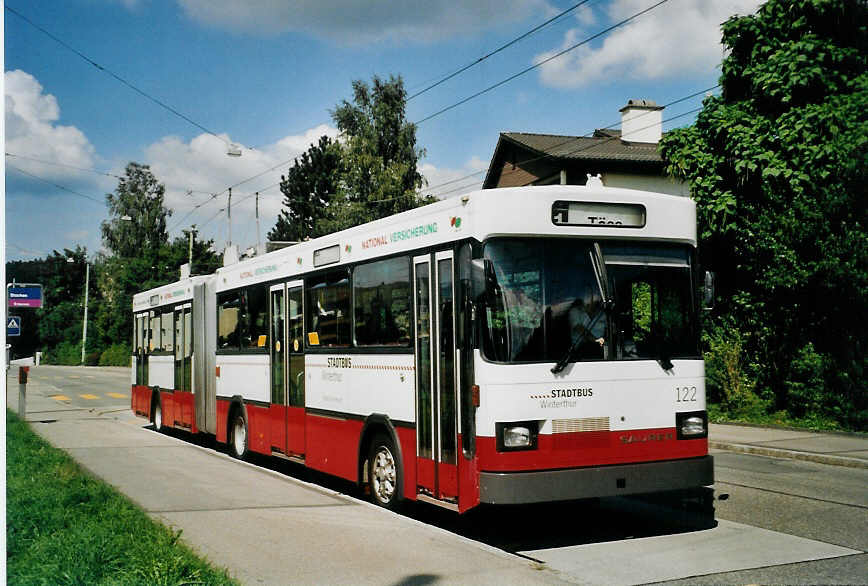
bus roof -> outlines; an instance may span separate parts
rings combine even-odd
[[[149,308],[175,304],[177,303],[191,300],[193,296],[193,285],[200,283],[205,282],[214,278],[214,275],[204,275],[191,277],[135,294],[133,297],[133,311],[141,311]]]
[[[597,239],[629,239],[696,244],[695,203],[689,198],[657,193],[596,185],[587,186],[555,185],[482,190],[438,202],[291,246],[220,268],[217,272],[217,290],[226,290],[253,283],[289,278],[316,270],[429,247],[469,238],[481,241],[497,236],[518,236],[591,237]],[[556,205],[566,206],[573,216],[585,209],[580,204],[593,204],[589,209],[602,211],[591,217],[602,218],[609,211],[613,216],[630,207],[643,212],[642,222],[630,226],[601,223],[578,225],[574,222],[558,223],[553,220]]]

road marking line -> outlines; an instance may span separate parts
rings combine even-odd
[[[75,375],[69,375],[65,378],[74,379],[79,379],[82,377]]]
[[[105,394],[107,395],[107,396],[120,399],[123,398],[128,398],[128,395],[119,393],[110,392]]]
[[[89,400],[95,400],[99,398],[98,396],[91,394],[80,394],[79,397]]]
[[[50,398],[52,398],[59,401],[70,401],[70,400],[67,396],[61,395],[55,395]]]

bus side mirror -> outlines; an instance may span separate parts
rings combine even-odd
[[[704,281],[703,306],[703,310],[710,310],[714,308],[715,292],[715,273],[706,270]]]

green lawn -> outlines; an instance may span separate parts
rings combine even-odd
[[[223,570],[217,570],[179,542],[180,532],[176,533],[150,519],[147,514],[111,487],[83,470],[66,453],[51,446],[35,434],[17,417],[7,410],[7,580],[9,584],[140,584],[174,585],[187,584],[238,584]]]

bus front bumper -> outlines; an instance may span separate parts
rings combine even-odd
[[[713,458],[709,455],[697,458],[561,470],[533,472],[480,472],[480,502],[492,504],[515,504],[570,500],[661,492],[709,486],[714,483]]]

